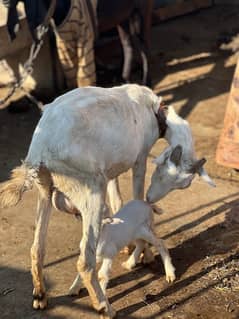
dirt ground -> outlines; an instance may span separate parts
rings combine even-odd
[[[217,188],[211,188],[197,177],[189,189],[173,192],[159,203],[165,213],[154,218],[158,235],[163,238],[170,249],[177,276],[176,282],[170,285],[166,282],[161,260],[157,255],[156,260],[148,266],[139,265],[132,271],[125,271],[120,265],[127,257],[121,253],[115,260],[108,292],[111,304],[118,312],[118,318],[135,318],[146,319],[153,318],[196,319],[239,319],[239,216],[238,187],[239,175],[236,171],[219,166],[215,162],[215,151],[222,126],[224,113],[237,56],[231,50],[233,38],[239,30],[239,14],[238,7],[228,6],[218,6],[165,22],[153,28],[152,40],[152,57],[151,61],[154,89],[175,106],[178,112],[190,122],[195,138],[197,155],[207,157],[206,169],[217,184]],[[71,216],[54,211],[50,224],[44,271],[49,295],[49,308],[43,311],[34,311],[31,306],[32,300],[32,289],[29,251],[32,244],[36,203],[36,193],[33,191],[26,194],[23,201],[16,207],[0,212],[0,319],[54,319],[99,318],[91,306],[89,298],[85,290],[79,297],[68,297],[67,293],[76,273],[76,263],[81,235],[81,224]],[[13,167],[19,164],[26,154],[33,130],[39,118],[38,110],[32,106],[27,113],[11,113],[6,110],[0,110],[0,181],[5,180]],[[120,180],[124,201],[132,199],[130,172],[123,175]],[[148,164],[146,183],[147,188],[154,167],[151,161],[162,149],[165,145],[163,141],[159,141],[152,150]]]

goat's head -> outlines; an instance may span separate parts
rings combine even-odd
[[[153,174],[151,179],[151,183],[146,196],[148,202],[153,203],[161,199],[171,191],[177,189],[182,189],[186,188],[190,186],[193,179],[197,173],[202,176],[204,180],[212,186],[216,186],[215,185],[206,172],[203,167],[206,160],[203,158],[199,160],[194,160],[190,163],[185,163],[182,157],[183,150],[181,145],[177,145],[177,146],[173,148],[169,147],[157,158],[153,161],[157,166]]]

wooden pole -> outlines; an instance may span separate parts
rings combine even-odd
[[[224,125],[222,130],[217,148],[216,155],[216,162],[221,165],[234,168],[239,170],[239,59],[238,59],[235,71],[232,82],[228,101],[225,114],[224,121]]]

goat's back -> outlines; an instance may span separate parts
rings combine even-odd
[[[109,178],[114,178],[131,167],[139,155],[145,147],[145,140],[151,146],[155,141],[157,129],[155,117],[153,111],[153,105],[157,99],[151,90],[141,86],[135,85],[126,85],[118,87],[110,88],[87,87],[73,90],[61,96],[45,107],[43,114],[35,130],[26,161],[35,167],[41,163],[50,169],[54,169],[64,167],[64,171],[72,167],[79,171],[92,172],[102,172]]]

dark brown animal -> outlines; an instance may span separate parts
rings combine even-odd
[[[123,47],[124,57],[124,62],[122,74],[122,78],[126,83],[130,83],[130,75],[132,67],[133,53],[133,49],[140,55],[142,62],[143,70],[142,85],[150,85],[150,78],[148,61],[151,29],[151,20],[153,5],[153,0],[135,0],[131,1],[125,0],[116,1],[106,0],[98,0],[97,12],[99,32],[104,32],[117,27],[120,39]]]

